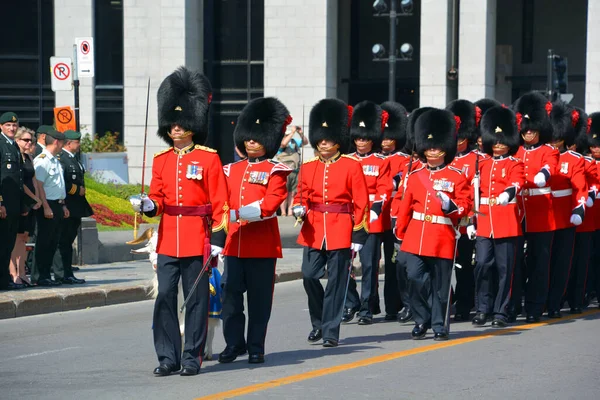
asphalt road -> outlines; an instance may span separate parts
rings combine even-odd
[[[200,375],[193,377],[153,377],[151,371],[157,364],[152,346],[151,327],[152,301],[143,302],[0,321],[0,399],[190,399],[218,394],[229,391],[228,395],[244,398],[295,399],[480,399],[599,399],[600,350],[598,340],[600,313],[596,306],[577,319],[564,318],[557,323],[508,330],[502,335],[488,327],[474,329],[470,323],[452,324],[451,341],[440,343],[430,340],[414,341],[409,338],[413,326],[381,321],[371,326],[358,326],[355,322],[342,327],[340,348],[328,349],[305,343],[310,327],[305,296],[301,281],[276,284],[275,305],[267,339],[267,361],[264,365],[250,367],[245,356],[228,365],[206,360]],[[214,348],[215,354],[225,348],[220,329],[216,333]]]

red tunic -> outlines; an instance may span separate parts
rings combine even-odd
[[[284,164],[270,160],[265,160],[257,162],[249,162],[248,159],[225,165],[223,169],[227,178],[229,190],[229,204],[231,209],[235,210],[257,201],[261,201],[260,205],[262,221],[248,222],[240,222],[230,221],[227,241],[223,253],[224,255],[242,258],[282,258],[281,242],[276,215],[277,210],[287,196],[287,176],[293,171]]]
[[[553,177],[551,182],[552,194],[552,202],[555,225],[555,229],[560,229],[571,228],[575,225],[570,224],[570,219],[573,209],[580,205],[584,205],[587,198],[587,185],[585,175],[585,163],[582,155],[578,153],[570,151],[565,151],[560,154],[559,163],[556,173]]]
[[[402,152],[397,152],[387,156],[390,166],[390,177],[392,181],[392,191],[390,199],[384,206],[383,212],[381,218],[390,221],[390,225],[389,230],[394,228],[391,224],[391,216],[392,204],[397,193],[403,176],[403,173],[407,171],[410,160],[410,156]]]
[[[424,167],[414,172],[409,175],[410,184],[407,186],[404,198],[400,203],[397,216],[396,235],[402,242],[401,250],[417,255],[449,259],[453,259],[454,255],[456,239],[456,232],[454,228],[462,217],[468,214],[472,206],[472,197],[469,185],[461,171],[449,166],[434,171]],[[442,202],[436,195],[436,191],[443,191],[451,200],[451,206],[447,213],[442,210]]]
[[[398,210],[403,197],[402,195],[406,188],[408,184],[408,179],[404,178],[410,173],[408,172],[413,172],[423,167],[423,163],[417,159],[413,159],[412,165],[410,165],[410,171],[409,170],[410,158],[408,158],[406,163],[402,169],[401,176],[397,189],[397,191],[392,200],[391,209],[391,213],[392,217],[398,214]]]
[[[186,149],[178,150],[171,148],[155,155],[153,163],[149,197],[155,204],[155,215],[163,214],[159,225],[157,249],[157,253],[178,258],[206,255],[206,233],[210,233],[205,222],[206,217],[192,214],[198,211],[199,206],[211,206],[212,233],[210,241],[214,245],[224,247],[229,214],[227,185],[220,160],[215,150],[199,145],[192,145]]]
[[[373,153],[362,157],[356,152],[353,156],[361,163],[367,186],[369,197],[369,205],[370,209],[374,209],[374,203],[381,203],[380,208],[381,211],[378,219],[370,223],[369,228],[369,233],[380,233],[391,229],[391,223],[389,215],[389,205],[391,202],[393,186],[392,176],[390,172],[390,163],[387,157],[377,153]]]
[[[304,205],[308,210],[298,240],[298,244],[317,249],[336,250],[350,247],[352,242],[364,244],[368,231],[369,200],[366,182],[361,165],[353,156],[339,155],[331,160],[326,162],[317,157],[307,161],[302,165],[299,174],[300,179],[293,205]],[[346,208],[350,212],[316,211],[320,208],[335,207]]]
[[[526,227],[526,232],[546,232],[556,230],[555,225],[550,184],[554,175],[556,174],[559,157],[559,152],[553,147],[549,145],[540,145],[526,150],[522,145],[515,156],[523,161],[525,168],[525,183],[519,199],[521,206],[525,213]],[[550,179],[543,188],[539,188],[534,182],[534,177],[543,169],[550,175]]]
[[[598,194],[598,188],[600,187],[600,183],[597,172],[596,164],[593,158],[589,157],[584,157],[584,172],[588,189],[588,197],[592,191],[595,199]],[[595,201],[593,206],[589,209],[586,205],[585,217],[583,220],[582,224],[577,227],[576,232],[592,232],[596,230],[596,226],[598,219],[600,216],[600,204]]]
[[[519,192],[525,181],[523,162],[513,157],[504,157],[500,158],[488,158],[480,161],[480,171],[481,180],[480,191],[481,195],[480,214],[477,218],[477,236],[496,239],[519,236],[523,235],[521,225],[522,217],[516,194]],[[507,205],[496,205],[497,196],[508,189],[512,197]]]

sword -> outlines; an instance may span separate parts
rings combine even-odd
[[[348,292],[352,269],[353,267],[353,263],[356,256],[356,252],[354,251],[353,251],[349,262],[348,273],[348,277],[347,279],[345,291],[344,298],[342,305],[342,317],[343,319],[343,315],[346,301]]]
[[[215,257],[211,254],[207,259],[203,267],[195,281],[186,298],[179,311],[182,313],[199,283],[199,282],[207,270],[210,264],[214,258]]]
[[[302,136],[302,142],[300,148],[300,160],[298,176],[298,180],[299,184],[298,186],[300,193],[300,205],[303,206],[302,197],[302,170],[303,161],[304,147],[304,139],[303,141],[304,133]],[[305,122],[304,118],[305,112],[304,105],[303,103],[302,110],[302,129],[304,129],[304,122]],[[302,222],[302,217],[297,217],[294,227],[295,227],[300,223]]]
[[[146,156],[147,142],[148,122],[149,106],[150,84],[150,78],[148,78],[147,95],[145,122],[144,140],[143,149],[142,174],[141,181],[141,196],[143,196],[145,191],[144,182],[145,184],[145,178]],[[137,238],[137,231],[138,227],[137,220],[138,213],[134,213],[134,239]],[[140,211],[139,215],[142,215],[142,211]]]
[[[448,292],[446,310],[444,320],[444,328],[447,334],[451,333],[450,332],[449,327],[450,323],[449,318],[450,320],[450,299],[452,292],[453,288],[456,284],[456,263],[457,249],[460,236],[460,232],[459,232],[458,228],[453,228],[456,230],[455,241],[455,247],[451,273],[450,276],[450,283]],[[454,285],[452,284],[454,281]]]

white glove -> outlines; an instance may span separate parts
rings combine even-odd
[[[295,218],[301,218],[305,216],[306,214],[306,207],[299,205],[292,207],[292,212]]]
[[[155,206],[154,202],[145,195],[139,196],[133,196],[129,199],[135,213],[136,212],[149,212],[154,210]]]
[[[249,222],[261,221],[261,216],[260,201],[256,201],[248,205],[240,207],[238,211],[239,219]]]
[[[379,217],[379,216],[375,211],[371,210],[370,211],[370,223],[372,223],[378,219]]]
[[[449,196],[444,193],[445,192],[438,191],[436,195],[442,202],[442,209],[444,210],[448,210],[450,207],[450,200]]]
[[[363,247],[363,245],[361,244],[355,243],[351,243],[351,250],[354,252],[358,253]]]
[[[507,205],[509,201],[509,194],[505,192],[502,192],[497,198],[497,204],[503,206]]]
[[[593,201],[592,197],[588,196],[585,204],[588,208],[592,207],[594,204],[594,199]]]
[[[236,210],[232,209],[230,209],[230,222],[236,222],[237,220],[237,215]]]
[[[474,225],[468,225],[467,228],[467,235],[470,240],[475,240],[477,232],[476,233],[476,229]]]
[[[212,245],[211,246],[211,255],[212,257],[216,257],[222,253],[223,249],[223,248],[218,246]]]
[[[582,221],[582,219],[580,215],[576,214],[572,214],[570,218],[570,223],[576,226],[577,226],[581,225]]]
[[[539,187],[544,187],[546,184],[546,180],[545,175],[541,172],[540,172],[536,174],[534,178],[534,183]]]

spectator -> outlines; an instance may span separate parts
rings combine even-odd
[[[279,151],[275,158],[279,161],[285,164],[293,170],[287,177],[287,186],[288,196],[286,200],[280,205],[281,216],[292,216],[292,200],[296,192],[298,174],[300,163],[300,154],[302,146],[308,144],[308,141],[304,135],[301,126],[292,126],[287,131],[281,143]]]
[[[18,232],[15,245],[12,251],[10,265],[10,273],[15,284],[23,284],[27,286],[31,286],[31,282],[27,277],[25,272],[26,244],[29,239],[29,233],[34,231],[35,218],[35,210],[39,209],[42,205],[41,199],[38,196],[38,189],[35,183],[35,172],[31,155],[33,151],[34,131],[25,127],[19,127],[15,135],[15,140],[20,150],[22,160],[23,180],[24,195],[23,204],[25,215],[21,215],[19,219]]]

